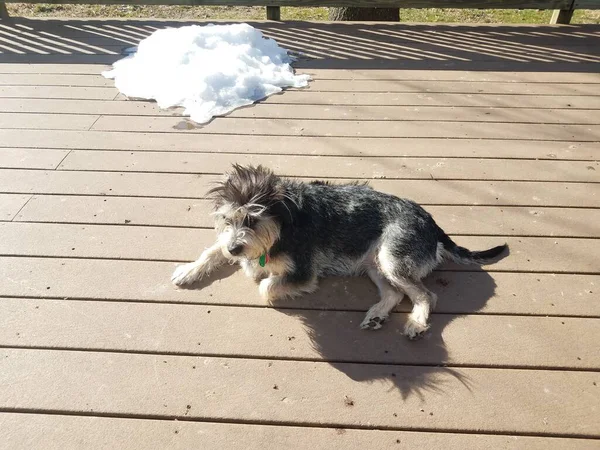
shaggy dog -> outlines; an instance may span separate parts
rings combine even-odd
[[[308,183],[281,178],[267,168],[235,165],[225,180],[209,191],[215,202],[216,243],[204,251],[197,261],[177,267],[172,277],[173,284],[180,285],[193,283],[228,261],[238,262],[247,275],[259,282],[259,293],[267,302],[316,291],[319,277],[367,275],[378,288],[381,300],[369,309],[360,327],[367,329],[379,329],[406,293],[414,305],[403,332],[412,340],[427,330],[430,311],[435,307],[437,297],[420,281],[446,259],[462,264],[484,264],[492,262],[507,249],[507,244],[483,251],[471,251],[455,244],[426,211],[414,202],[376,191],[364,184],[331,184],[319,181]]]

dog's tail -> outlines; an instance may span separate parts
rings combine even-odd
[[[485,265],[497,262],[497,258],[501,255],[508,249],[508,245],[505,244],[481,251],[472,251],[458,245],[449,237],[444,232],[439,241],[443,246],[444,254],[450,259],[459,264],[474,264]]]

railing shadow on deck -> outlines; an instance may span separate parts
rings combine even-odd
[[[492,26],[384,24],[370,23],[361,24],[300,22],[277,23],[267,22],[249,22],[300,58],[296,65],[303,68],[362,69],[442,69],[446,70],[549,71],[597,72],[600,64],[600,26],[587,26],[554,27],[550,26]],[[0,61],[8,62],[67,63],[84,63],[109,64],[123,57],[125,51],[158,29],[195,24],[199,22],[172,22],[129,20],[41,20],[20,18],[0,21]]]

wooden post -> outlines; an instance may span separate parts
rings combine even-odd
[[[5,19],[9,18],[9,15],[6,7],[6,3],[1,1],[0,2],[0,19]]]
[[[575,0],[571,1],[568,9],[560,10],[554,10],[550,23],[551,24],[569,24],[571,20],[574,10],[574,1]]]
[[[569,24],[571,20],[574,10],[569,9],[571,10],[554,10],[553,13],[550,23],[551,24]]]
[[[280,20],[280,7],[276,6],[267,6],[266,9],[267,16],[267,20],[281,21]]]

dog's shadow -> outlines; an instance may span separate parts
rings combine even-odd
[[[380,330],[362,330],[359,326],[367,309],[378,300],[377,289],[365,278],[343,278],[322,280],[320,290],[305,297],[305,306],[301,298],[295,301],[299,307],[310,308],[320,307],[327,310],[277,308],[281,313],[294,316],[302,321],[315,349],[324,360],[355,381],[386,381],[400,390],[403,399],[414,394],[423,398],[424,391],[443,391],[444,384],[448,377],[455,377],[469,390],[469,380],[459,372],[446,365],[453,365],[444,338],[444,330],[451,322],[465,314],[473,313],[483,308],[489,299],[494,296],[496,284],[488,273],[480,270],[474,272],[435,272],[425,281],[429,288],[438,294],[438,313],[432,314],[430,320],[431,326],[420,340],[410,341],[403,334],[404,323],[412,305],[406,297]],[[354,311],[340,311],[341,308]]]
[[[491,275],[476,267],[473,272],[451,270],[435,272],[424,281],[429,288],[439,295],[437,310],[430,317],[431,326],[420,340],[410,341],[402,334],[406,317],[412,306],[410,300],[406,297],[380,330],[362,330],[359,326],[368,308],[379,299],[376,287],[366,278],[328,278],[321,280],[319,289],[314,293],[296,299],[279,301],[273,307],[279,312],[299,319],[304,325],[313,347],[323,360],[352,379],[360,382],[385,381],[399,390],[404,399],[413,394],[422,397],[426,391],[444,391],[444,385],[449,377],[455,377],[469,390],[469,381],[458,371],[446,366],[455,366],[444,339],[444,331],[450,323],[466,314],[471,314],[481,310],[495,293],[496,285]],[[226,266],[190,288],[216,290],[220,282],[238,270],[237,266]],[[238,273],[233,278],[244,275]]]

